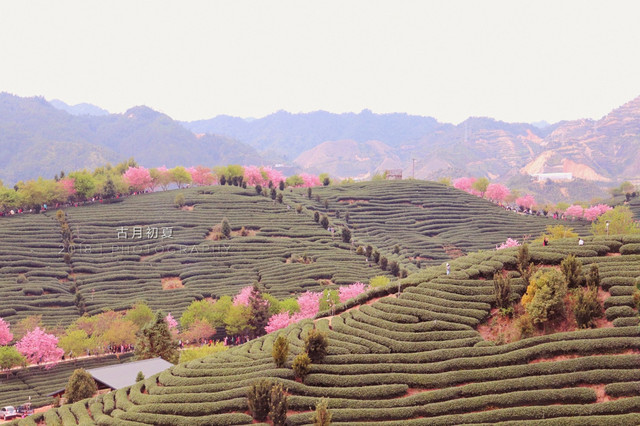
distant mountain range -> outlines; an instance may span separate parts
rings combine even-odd
[[[133,157],[141,164],[148,167],[186,165],[223,165],[231,163],[260,163],[263,159],[252,147],[224,136],[210,135],[196,135],[169,117],[144,106],[131,108],[123,114],[95,115],[74,115],[53,106],[41,97],[23,98],[3,93],[0,96],[0,179],[11,185],[18,181],[42,176],[50,178],[62,170],[68,171],[84,168],[94,168],[109,162],[114,163]]]
[[[377,115],[368,110],[357,113],[334,114],[322,111],[298,114],[281,111],[259,119],[219,116],[211,119],[180,123],[145,106],[134,107],[123,114],[109,114],[101,108],[87,104],[72,106],[56,100],[48,102],[41,98],[22,98],[7,94],[0,95],[0,178],[9,183],[42,175],[50,177],[61,170],[91,167],[132,157],[147,167],[176,165],[261,164],[286,163],[293,171],[327,172],[336,177],[354,177],[365,178],[388,169],[402,169],[405,177],[436,179],[440,177],[482,176],[523,186],[529,174],[564,172],[579,178],[579,196],[602,195],[596,185],[608,185],[625,179],[640,183],[640,96],[598,120],[578,120],[555,123],[507,123],[490,118],[472,117],[457,125],[439,122],[433,118],[398,113]],[[571,195],[563,185],[553,191],[558,197]]]

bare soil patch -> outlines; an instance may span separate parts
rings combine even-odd
[[[194,206],[192,205],[185,205],[180,208],[180,210],[185,211],[192,211],[194,210]]]
[[[237,231],[233,231],[231,232],[231,236],[241,237],[250,236],[255,236],[259,232],[260,228],[247,228],[243,227],[243,228]]]
[[[340,203],[350,204],[361,203],[365,203],[363,204],[369,203],[369,200],[361,199],[343,199],[338,201]]]
[[[621,253],[616,253],[610,252],[605,255],[606,256],[621,256]]]
[[[178,277],[166,277],[161,280],[163,290],[172,290],[181,288],[185,288],[180,278]]]

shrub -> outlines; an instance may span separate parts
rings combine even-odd
[[[591,264],[590,268],[589,273],[586,278],[586,283],[588,287],[596,287],[596,288],[600,286],[600,278],[598,265],[594,263],[595,264]]]
[[[247,394],[247,400],[249,411],[252,416],[255,420],[262,421],[266,420],[270,407],[272,383],[266,379],[260,379],[252,384],[249,388]]]
[[[305,351],[313,362],[319,362],[325,357],[327,352],[328,342],[326,334],[315,329],[311,329],[308,333],[306,338],[304,342],[304,349]]]
[[[580,286],[582,280],[581,276],[582,268],[582,264],[573,254],[569,254],[561,263],[561,269],[565,279],[568,288],[574,288]]]
[[[186,202],[185,199],[184,195],[183,193],[179,193],[175,196],[174,201],[174,203],[175,207],[180,208],[184,206]]]
[[[591,328],[595,326],[595,319],[603,317],[603,310],[597,298],[597,287],[590,287],[586,291],[582,289],[576,289],[573,296],[573,311],[579,328]]]
[[[276,365],[280,368],[284,366],[288,356],[289,348],[289,342],[285,335],[282,333],[278,335],[273,344],[272,351],[272,356]]]
[[[299,215],[302,211],[302,206],[301,204],[297,204],[296,207],[296,211]]]
[[[73,403],[80,400],[91,397],[97,392],[97,386],[92,376],[84,369],[76,369],[69,379],[65,391],[65,395],[67,403]]]
[[[502,276],[502,273],[496,273],[493,278],[494,284],[494,294],[496,302],[496,307],[500,309],[506,308],[510,305],[511,297],[511,285],[510,278]]]
[[[543,323],[557,315],[563,313],[564,304],[563,299],[566,293],[566,284],[561,273],[554,269],[539,270],[532,278],[526,293],[522,299],[522,304],[527,312],[531,317],[534,323]]]
[[[288,405],[286,391],[281,383],[277,383],[271,387],[270,404],[270,409],[269,414],[274,426],[285,426],[286,424]]]
[[[351,232],[347,227],[343,227],[341,233],[342,241],[345,243],[350,243],[351,239]]]
[[[388,260],[386,257],[382,256],[380,258],[380,267],[383,271],[387,270],[388,264]]]
[[[391,274],[397,277],[399,274],[399,269],[400,269],[398,264],[396,261],[393,261],[389,262],[389,270]]]
[[[312,419],[314,426],[327,426],[331,425],[332,415],[328,408],[328,399],[324,398],[318,401],[316,405],[316,409],[312,417]]]
[[[294,358],[293,365],[292,363],[292,368],[296,377],[302,380],[306,377],[310,370],[311,360],[309,356],[306,352],[302,352]]]
[[[136,376],[136,377],[135,381],[138,382],[142,381],[146,378],[145,377],[142,371],[139,371]]]
[[[329,226],[329,221],[327,216],[326,215],[322,215],[322,217],[320,220],[320,225],[324,228],[322,229],[327,229]]]
[[[26,276],[23,274],[19,274],[16,280],[17,284],[23,284],[27,282],[28,281]]]
[[[258,183],[255,187],[255,190],[257,195],[261,195],[262,191],[262,186],[259,184]]]
[[[317,211],[315,211],[314,214],[314,220],[317,224],[319,222],[320,218],[319,212]]]
[[[230,239],[231,232],[231,228],[229,223],[227,219],[225,218],[224,217],[221,223],[221,232],[224,237],[228,239],[229,237]]]
[[[370,279],[369,284],[372,287],[384,287],[390,283],[390,279],[388,277],[379,275],[381,276],[376,276]]]

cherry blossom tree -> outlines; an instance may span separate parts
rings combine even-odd
[[[191,167],[187,170],[191,176],[192,182],[196,185],[201,186],[205,186],[212,185],[215,181],[215,179],[209,168],[202,166],[198,166],[196,167]]]
[[[251,293],[252,293],[252,286],[248,286],[243,288],[242,288],[240,292],[234,297],[233,301],[233,305],[236,306],[249,306]]]
[[[264,330],[269,333],[286,327],[292,323],[292,318],[287,311],[282,313],[276,314],[270,317],[267,325]]]
[[[566,209],[565,214],[574,218],[580,218],[582,217],[584,213],[584,209],[582,206],[578,205],[573,205]]]
[[[357,282],[347,286],[341,286],[338,290],[340,303],[343,303],[348,300],[356,297],[367,290],[367,286],[363,283]]]
[[[255,186],[259,185],[264,186],[265,184],[265,177],[259,167],[251,165],[249,166],[244,166],[244,179],[248,185]]]
[[[303,181],[302,187],[309,187],[320,186],[321,184],[320,179],[316,176],[309,174],[305,173],[301,173],[299,176]]]
[[[303,318],[310,318],[314,316],[318,313],[319,309],[319,302],[322,295],[321,293],[316,293],[308,291],[298,296],[298,302],[300,309],[299,315]]]
[[[174,317],[173,317],[171,313],[169,313],[165,318],[166,321],[170,330],[173,329],[177,329],[178,324]]]
[[[588,221],[593,221],[601,215],[608,211],[613,209],[611,207],[605,204],[599,204],[586,209],[585,209],[583,214],[585,219],[590,220]]]
[[[485,194],[487,198],[496,202],[503,202],[510,193],[510,189],[505,186],[501,184],[492,183],[488,185],[488,186]]]
[[[473,183],[477,180],[473,177],[462,177],[462,178],[455,179],[453,184],[454,188],[462,190],[466,192],[471,192]]]
[[[127,185],[131,187],[137,191],[141,191],[151,187],[153,182],[150,174],[149,170],[143,167],[130,167],[123,175],[123,179]]]
[[[25,356],[30,363],[37,364],[44,362],[51,363],[45,368],[50,368],[58,362],[64,354],[64,350],[57,346],[58,338],[52,334],[46,333],[37,326],[35,329],[29,332],[19,341],[15,345],[18,352]]]
[[[517,198],[515,201],[517,205],[518,205],[525,209],[530,209],[536,204],[535,200],[533,196],[529,194],[526,194],[525,196]]]
[[[504,243],[503,243],[498,246],[496,246],[496,250],[501,250],[507,248],[520,246],[520,244],[516,239],[508,238],[507,239]]]
[[[75,178],[62,178],[58,183],[62,188],[63,189],[65,194],[68,198],[73,196],[76,194],[76,190],[74,186],[75,182]]]
[[[265,184],[268,184],[269,181],[273,182],[274,185],[278,185],[281,181],[285,181],[285,177],[284,176],[280,171],[272,169],[273,168],[268,167],[264,167],[263,169],[262,167],[262,172],[265,177]]]
[[[13,338],[13,334],[10,330],[10,326],[8,322],[5,322],[1,317],[0,319],[0,345],[6,345],[10,342],[11,342]]]

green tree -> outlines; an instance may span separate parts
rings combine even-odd
[[[164,316],[162,312],[157,312],[154,320],[142,328],[138,334],[138,338],[135,345],[135,354],[138,359],[145,359],[157,357],[161,357],[167,361],[176,364],[179,358],[179,354],[177,349],[178,345],[174,340]]]
[[[214,308],[214,304],[207,300],[203,299],[192,302],[183,313],[180,319],[180,323],[183,330],[187,330],[195,320],[200,319],[205,320],[213,326],[217,325],[221,325],[227,312],[222,313],[222,317],[216,318],[216,311]],[[219,319],[220,323],[216,320]],[[228,309],[224,310],[228,312]]]
[[[323,214],[321,219],[320,220],[320,225],[324,228],[322,229],[327,229],[329,226],[329,220],[327,216]]]
[[[270,394],[270,405],[269,416],[272,420],[273,426],[285,426],[287,417],[288,403],[286,391],[281,383],[277,383],[272,386]]]
[[[84,329],[78,329],[73,326],[67,329],[67,330],[63,336],[59,338],[58,346],[63,349],[66,354],[72,357],[80,356],[86,354],[87,351],[96,347],[95,339],[91,338]]]
[[[319,212],[317,211],[315,211],[314,214],[314,220],[317,224],[319,222],[320,218]]]
[[[288,312],[291,316],[295,313],[300,311],[300,308],[296,298],[291,297],[293,298],[288,298],[281,301],[280,304],[280,312]]]
[[[391,274],[397,277],[399,275],[400,269],[398,264],[396,261],[392,261],[390,262],[389,263],[389,270]]]
[[[322,360],[326,355],[327,350],[328,346],[328,342],[326,334],[317,330],[318,329],[311,329],[308,333],[305,339],[304,344],[304,349],[305,351],[313,362],[318,362]]]
[[[248,325],[251,330],[254,337],[257,337],[265,334],[265,327],[268,323],[269,317],[269,309],[268,302],[262,297],[262,293],[256,284],[254,284],[249,297],[249,312]]]
[[[594,235],[607,235],[607,222],[609,222],[608,232],[610,235],[623,234],[631,234],[640,233],[640,227],[634,223],[633,214],[628,206],[617,206],[612,210],[610,210],[601,215],[592,225],[591,230]]]
[[[113,180],[111,176],[107,176],[106,181],[103,188],[102,194],[104,198],[109,198],[107,199],[114,198],[116,195],[117,191]]]
[[[482,177],[477,179],[477,180],[473,182],[472,187],[475,190],[481,193],[481,197],[484,197],[484,195],[490,183],[488,179],[484,177]]]
[[[561,265],[561,270],[564,276],[568,288],[574,288],[580,286],[582,282],[582,276],[581,278],[582,269],[582,265],[581,261],[576,258],[574,254],[569,254],[566,258],[562,260]]]
[[[545,238],[550,241],[567,238],[575,238],[579,235],[573,231],[573,228],[567,227],[563,225],[547,225],[546,232],[534,241],[542,242]]]
[[[230,296],[226,295],[219,298],[213,305],[213,315],[212,319],[206,317],[212,326],[217,327],[221,327],[225,325],[224,320],[233,304],[233,300]]]
[[[575,318],[579,328],[590,328],[595,327],[595,320],[602,317],[604,314],[603,309],[598,300],[596,287],[590,287],[586,290],[580,288],[576,289],[573,294],[573,303],[572,307]]]
[[[273,385],[271,381],[267,379],[259,379],[250,386],[247,393],[247,399],[249,411],[253,418],[258,421],[265,421],[268,415],[271,401],[271,390]]]
[[[174,201],[174,206],[178,208],[180,208],[184,206],[186,202],[185,199],[184,195],[183,193],[179,193],[175,196]]]
[[[133,323],[140,329],[154,318],[153,312],[149,306],[143,301],[139,301],[134,304],[132,308],[127,311],[125,318]]]
[[[286,336],[281,333],[275,340],[272,347],[272,356],[277,367],[281,368],[284,367],[286,361],[288,356],[289,350],[289,342]]]
[[[221,231],[224,237],[228,239],[231,235],[231,227],[226,217],[222,219],[221,226]]]
[[[246,333],[249,329],[248,323],[250,312],[249,308],[241,305],[232,305],[229,310],[224,320],[227,334],[231,336],[239,335]]]
[[[294,175],[289,177],[287,177],[285,182],[287,186],[292,187],[302,186],[304,184],[304,180],[298,175]]]
[[[85,369],[75,369],[67,383],[65,390],[65,397],[68,404],[74,403],[83,399],[92,397],[97,391],[97,386],[95,381],[91,375]]]
[[[186,185],[191,183],[192,181],[191,175],[185,168],[181,166],[177,166],[169,170],[169,175],[172,182],[176,184],[179,189]]]
[[[342,241],[345,243],[350,243],[351,241],[351,232],[347,227],[343,227],[345,228],[342,228],[341,235]]]
[[[277,192],[275,188],[271,188],[270,192],[270,196],[272,200],[275,200],[277,196]]]
[[[504,308],[508,308],[511,303],[511,285],[510,278],[506,277],[501,273],[495,273],[493,278],[494,284],[494,294],[496,302],[496,307],[499,309]]]
[[[7,379],[9,376],[11,368],[19,366],[25,366],[27,362],[26,358],[16,350],[15,346],[0,346],[0,368],[7,372]]]
[[[331,425],[332,421],[332,415],[328,407],[328,399],[324,398],[317,402],[315,411],[312,417],[312,419],[314,426],[327,426]]]
[[[600,286],[600,278],[599,269],[597,264],[593,263],[590,267],[589,273],[586,278],[586,283],[588,287],[594,287],[596,288]]]
[[[69,175],[69,176],[74,179],[74,188],[76,191],[76,196],[82,199],[87,199],[93,196],[96,188],[96,182],[94,177],[88,172],[83,170],[84,171],[74,172]]]
[[[328,310],[335,306],[339,303],[340,299],[338,291],[334,289],[324,289],[319,304],[319,308],[321,311]]]
[[[383,287],[389,284],[390,283],[390,279],[388,277],[379,275],[381,276],[376,276],[370,279],[369,284],[372,287]]]
[[[145,377],[142,371],[139,371],[136,376],[136,377],[135,381],[138,382],[145,380]]]

